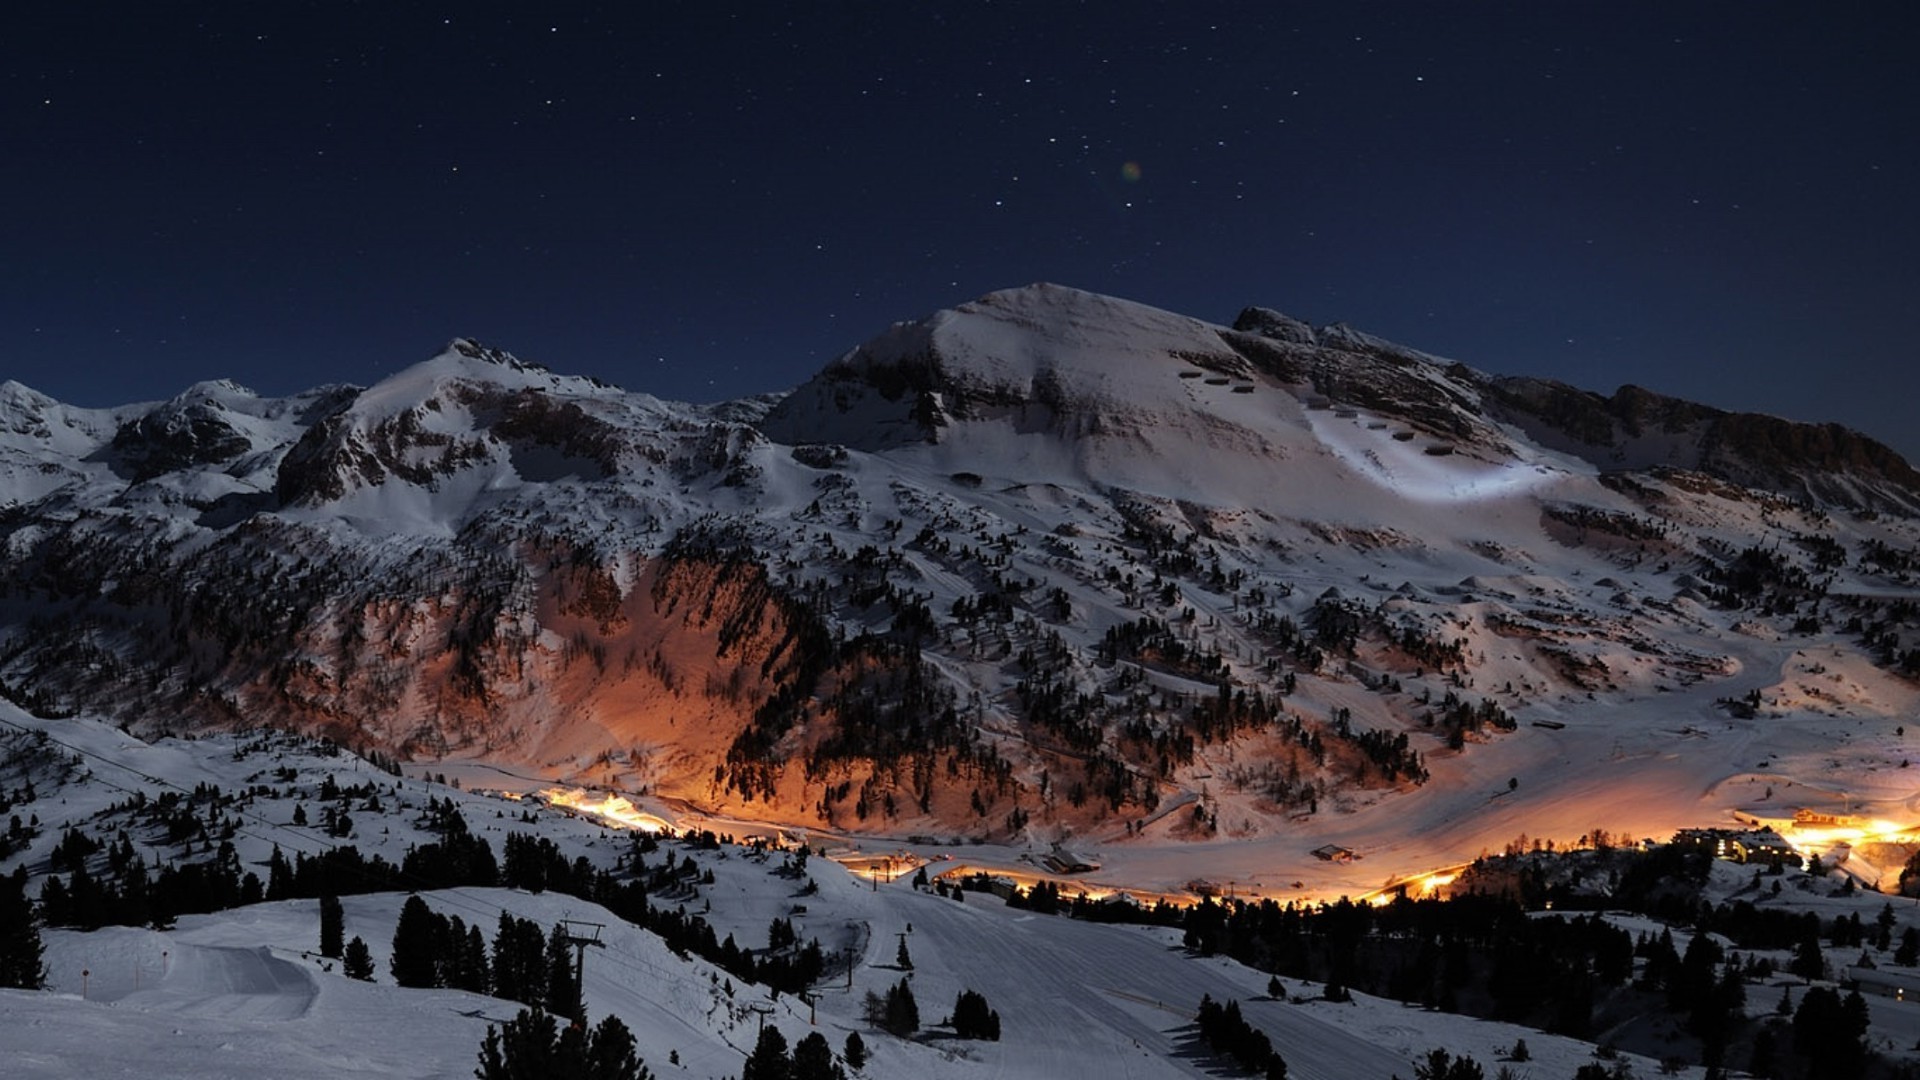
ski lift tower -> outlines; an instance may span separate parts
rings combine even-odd
[[[584,961],[585,949],[589,946],[605,948],[605,943],[600,936],[605,924],[568,920],[561,920],[561,929],[566,942],[576,949],[575,987],[578,995],[580,1014],[572,1019],[584,1027],[585,1020]]]

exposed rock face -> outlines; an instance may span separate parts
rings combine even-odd
[[[195,402],[170,410],[156,410],[120,427],[109,446],[136,482],[193,466],[222,464],[230,461],[251,449],[251,442],[206,402]]]
[[[1503,377],[1482,382],[1488,398],[1498,403],[1503,414],[1545,440],[1556,442],[1603,468],[1633,470],[1664,466],[1698,470],[1719,479],[1825,505],[1920,513],[1920,473],[1883,444],[1837,425],[1800,423],[1758,414],[1734,413],[1662,395],[1629,384],[1608,397],[1549,380]]]

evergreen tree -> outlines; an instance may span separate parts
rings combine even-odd
[[[493,944],[492,984],[495,996],[529,1005],[542,1005],[546,1002],[548,968],[546,960],[546,941],[538,926],[530,920],[519,919],[503,912]]]
[[[477,1080],[551,1080],[557,1076],[575,1080],[651,1080],[652,1074],[637,1054],[634,1037],[622,1022],[610,1015],[590,1032],[574,1025],[559,1029],[553,1017],[537,1009],[525,1009],[497,1030],[490,1025],[483,1040],[475,1073]]]
[[[553,1018],[542,1011],[523,1009],[514,1019],[506,1022],[498,1030],[489,1024],[479,1054],[480,1064],[475,1073],[477,1080],[542,1080],[563,1075],[559,1059],[558,1034]]]
[[[961,991],[957,997],[952,1016],[952,1024],[957,1035],[963,1038],[975,1038],[998,1041],[1000,1035],[1000,1019],[996,1011],[991,1010],[984,996],[970,989]]]
[[[1444,1049],[1436,1048],[1429,1051],[1425,1062],[1415,1065],[1416,1080],[1484,1080],[1484,1070],[1470,1055],[1454,1058]]]
[[[864,1011],[868,1021],[896,1036],[905,1037],[917,1031],[920,1025],[917,1005],[907,980],[903,979],[881,996],[870,991],[865,995]]]
[[[439,985],[440,971],[438,945],[445,941],[443,920],[428,908],[424,901],[417,894],[409,896],[403,905],[393,938],[390,969],[397,985],[404,987],[425,988]]]
[[[850,1032],[845,1040],[843,1048],[843,1056],[848,1066],[856,1070],[863,1069],[868,1057],[865,1044],[858,1032]]]
[[[564,926],[556,924],[547,942],[547,976],[546,1007],[552,1014],[584,1022],[582,991],[576,981],[573,950],[569,943]]]
[[[808,1034],[794,1047],[790,1080],[846,1080],[845,1071],[834,1059],[832,1050],[824,1036],[816,1031]]]
[[[343,952],[343,971],[348,977],[364,981],[372,981],[374,970],[374,964],[367,946],[359,936],[354,936],[345,946]]]
[[[273,846],[269,861],[269,874],[264,897],[269,900],[279,900],[289,898],[291,894],[292,869],[277,844]]]
[[[792,1066],[785,1037],[775,1025],[761,1027],[755,1048],[744,1064],[740,1080],[791,1080]]]
[[[478,926],[465,927],[464,934],[456,933],[452,935],[450,945],[454,959],[448,979],[448,986],[483,994],[490,993],[492,985],[485,942]]]
[[[73,915],[70,891],[58,876],[49,875],[43,883],[39,904],[42,919],[50,926],[60,926],[73,925]]]
[[[1817,932],[1811,931],[1800,941],[1788,966],[1788,972],[1805,979],[1812,980],[1824,978],[1826,967]]]
[[[12,875],[0,879],[0,987],[19,989],[39,989],[44,981],[43,945],[31,904],[26,895],[27,875],[23,864]]]
[[[899,940],[896,958],[896,965],[902,970],[911,971],[914,967],[906,943],[905,937],[903,935]]]
[[[319,897],[320,929],[319,952],[323,957],[340,958],[344,945],[344,916],[342,904],[336,896],[328,894]]]
[[[595,1029],[588,1046],[587,1065],[583,1080],[650,1080],[651,1074],[637,1053],[637,1045],[633,1034],[617,1016],[608,1014]]]
[[[1807,1076],[1812,1080],[1839,1080],[1863,1075],[1867,1050],[1864,1040],[1868,1020],[1865,1002],[1854,991],[1844,1002],[1837,990],[1815,985],[1804,993],[1792,1022],[1794,1052],[1809,1058]]]

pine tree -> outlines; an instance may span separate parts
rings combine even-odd
[[[899,940],[896,958],[896,965],[902,970],[911,971],[914,967],[903,935]]]
[[[541,1010],[524,1010],[497,1029],[489,1025],[479,1053],[480,1065],[475,1074],[478,1080],[539,1080],[558,1075],[558,1035],[553,1018]]]
[[[862,1069],[868,1059],[865,1043],[858,1032],[849,1032],[843,1046],[843,1056],[849,1066],[856,1070]]]
[[[490,1025],[483,1040],[475,1073],[477,1080],[552,1080],[555,1076],[576,1080],[651,1080],[652,1074],[637,1054],[634,1036],[617,1017],[609,1016],[590,1032],[574,1025],[558,1028],[553,1017],[538,1009],[526,1009],[497,1029]]]
[[[269,861],[269,873],[265,894],[266,900],[279,900],[289,898],[291,894],[292,868],[277,844],[273,846]]]
[[[323,957],[340,958],[343,949],[344,925],[344,913],[340,900],[335,896],[330,894],[319,897],[320,929],[319,952]]]
[[[547,997],[546,941],[537,924],[502,913],[493,946],[492,984],[495,996],[529,1005],[543,1005]]]
[[[633,1034],[617,1016],[608,1014],[594,1030],[588,1046],[586,1071],[581,1080],[650,1080],[651,1074],[637,1053],[637,1045]]]
[[[761,1027],[755,1048],[746,1060],[739,1080],[791,1080],[792,1066],[785,1037],[775,1025]]]
[[[355,936],[345,945],[343,953],[343,972],[350,978],[372,982],[374,966],[368,947],[359,936]]]
[[[547,974],[546,1007],[553,1014],[584,1022],[582,991],[576,982],[573,953],[564,926],[556,924],[547,942]]]
[[[19,989],[39,989],[44,981],[43,945],[26,890],[27,879],[26,870],[23,864],[10,876],[0,879],[0,987]]]
[[[845,1071],[834,1059],[832,1050],[824,1036],[816,1031],[808,1034],[797,1043],[793,1052],[790,1080],[846,1080]]]
[[[952,1024],[957,1035],[962,1038],[974,1038],[998,1041],[1000,1035],[1000,1020],[997,1012],[991,1010],[984,996],[970,989],[964,989],[957,997],[952,1016]]]
[[[403,987],[426,988],[439,985],[439,953],[435,946],[444,942],[445,935],[443,922],[416,893],[408,897],[402,908],[393,938],[390,970],[397,984]]]
[[[1789,973],[1811,980],[1824,978],[1826,966],[1817,934],[1809,933],[1798,945],[1788,967]]]
[[[463,936],[457,936],[452,944],[456,959],[450,984],[456,988],[484,994],[489,993],[492,985],[485,942],[478,926],[469,926]]]
[[[908,982],[903,979],[888,991],[885,999],[883,1027],[891,1033],[903,1037],[913,1034],[921,1027],[917,1005]]]

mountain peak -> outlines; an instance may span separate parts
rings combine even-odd
[[[995,292],[917,320],[900,323],[834,362],[771,410],[762,428],[777,441],[830,442],[871,449],[937,441],[953,423],[997,419],[1025,431],[1054,430],[1066,434],[1094,434],[1103,423],[1124,422],[1129,415],[1166,409],[1177,371],[1194,365],[1248,375],[1252,368],[1221,338],[1218,326],[1139,303],[1049,283]]]

